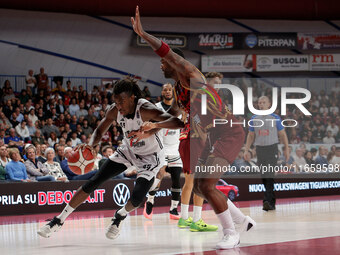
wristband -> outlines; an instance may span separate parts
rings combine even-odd
[[[163,58],[167,55],[170,50],[170,49],[169,45],[165,43],[162,41],[161,40],[162,44],[161,47],[157,50],[154,52],[158,55],[162,58]]]

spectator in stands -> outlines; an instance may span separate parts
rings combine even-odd
[[[24,143],[21,138],[16,135],[16,132],[14,128],[11,128],[9,131],[9,136],[5,138],[4,142],[10,146],[16,146],[20,148],[24,145]]]
[[[37,85],[38,90],[47,90],[49,82],[48,77],[48,76],[45,72],[44,68],[42,66],[40,69],[40,73],[38,74]]]
[[[67,158],[69,158],[71,154],[72,150],[72,148],[70,147],[66,147],[64,150],[65,158],[61,163],[61,167],[64,173],[65,173],[69,180],[88,180],[97,173],[97,170],[94,170],[87,173],[83,175],[77,175],[71,171],[68,165]]]
[[[6,167],[7,163],[11,161],[9,157],[8,158],[8,154],[7,147],[5,145],[1,145],[0,148],[0,181],[2,181],[6,179],[6,175],[7,175],[5,167]]]
[[[25,152],[27,159],[25,162],[25,164],[28,176],[31,180],[42,181],[55,181],[55,179],[53,176],[49,175],[49,169],[48,169],[44,166],[42,162],[38,161],[36,157],[36,149],[34,145],[26,145],[25,150]]]
[[[40,149],[40,156],[38,157],[38,161],[42,162],[40,163],[45,163],[47,159],[45,157],[45,152],[47,148],[47,145],[45,144],[41,144]]]
[[[142,93],[143,93],[143,97],[146,98],[148,97],[151,98],[151,94],[149,90],[148,86],[144,86]]]
[[[327,132],[330,131],[332,132],[332,136],[335,137],[336,137],[339,131],[339,129],[338,125],[336,125],[335,121],[332,121],[330,125],[327,126],[326,130]]]
[[[76,127],[76,131],[75,132],[77,133],[77,137],[80,138],[82,134],[83,135],[84,134],[82,128],[81,124],[77,124]]]
[[[61,163],[65,158],[65,156],[64,152],[65,146],[60,144],[58,144],[56,148],[57,154],[55,156],[54,161],[59,163],[60,165]]]
[[[77,103],[76,98],[72,98],[71,100],[71,104],[69,106],[69,112],[71,116],[72,116],[76,115],[77,111],[81,110],[80,109],[79,105]]]
[[[329,160],[329,164],[333,165],[333,169],[336,169],[336,166],[339,171],[340,159],[340,147],[336,147],[335,154],[333,158],[332,158],[330,162]]]
[[[1,147],[3,145],[5,145],[5,129],[4,129],[0,127],[0,143]]]
[[[84,119],[88,121],[89,127],[90,125],[93,129],[93,127],[95,124],[97,120],[97,118],[94,114],[94,109],[92,106],[88,111],[88,115],[86,115]]]
[[[72,85],[70,80],[69,79],[66,83],[66,90],[72,90]]]
[[[4,90],[4,94],[3,101],[7,101],[10,100],[15,99],[15,95],[12,88],[11,87]]]
[[[19,107],[18,107],[15,109],[16,117],[17,115],[16,120],[17,121],[20,123],[24,120],[24,117],[22,113],[21,112]]]
[[[322,166],[325,165],[327,166],[328,164],[327,157],[326,159],[327,155],[327,150],[324,146],[320,146],[319,149],[319,154],[316,158],[315,160],[316,164],[321,164]]]
[[[81,144],[81,140],[77,137],[77,133],[76,132],[72,132],[71,137],[71,143],[72,147],[74,147],[80,144]]]
[[[47,120],[46,119],[46,116],[45,116],[43,108],[39,108],[37,116],[38,118],[38,120],[43,121]]]
[[[21,104],[26,104],[30,98],[30,96],[28,95],[26,90],[24,89],[22,89],[21,94],[20,92],[19,99]]]
[[[52,118],[48,118],[46,123],[44,127],[42,128],[42,132],[45,137],[50,137],[50,133],[53,132],[58,136],[59,136],[59,130],[53,123],[53,122]]]
[[[11,123],[2,111],[0,111],[0,126],[5,129],[9,129],[12,128],[12,124]]]
[[[92,126],[91,128],[88,124],[88,120],[86,119],[84,119],[82,128],[83,132],[87,137],[88,135],[93,133],[93,131]]]
[[[28,128],[27,129],[26,121],[23,121],[15,127],[15,130],[16,132],[21,138],[23,140],[26,142],[27,142],[31,140]]]
[[[35,123],[38,119],[38,118],[35,114],[35,109],[33,108],[29,110],[28,120],[29,118],[31,120],[34,125]]]
[[[55,144],[59,142],[59,138],[57,136],[55,132],[51,132],[49,137],[48,139],[48,143],[50,147],[54,147]]]
[[[313,164],[315,164],[315,161],[313,159],[313,155],[311,151],[306,151],[304,155],[305,160],[307,165],[310,166]]]
[[[334,144],[335,142],[335,140],[333,136],[332,135],[332,131],[330,130],[327,131],[327,136],[323,138],[323,143],[326,144]]]
[[[337,105],[337,103],[338,102],[334,101],[333,100],[332,105],[330,108],[330,113],[332,114],[339,113],[339,109]]]
[[[299,147],[298,147],[295,152],[296,155],[292,157],[294,158],[294,163],[293,163],[296,168],[296,172],[303,172],[307,163],[304,157],[303,156],[303,150]]]
[[[29,136],[32,137],[33,137],[37,129],[36,128],[32,121],[28,118],[27,119],[27,125],[26,125],[29,132]]]
[[[72,131],[76,131],[77,126],[78,122],[77,116],[75,115],[74,114],[71,118],[70,127]]]
[[[322,143],[322,141],[325,135],[324,131],[322,129],[322,125],[320,124],[316,126],[317,128],[317,129],[313,131],[313,143]]]
[[[65,113],[66,109],[66,108],[62,99],[60,99],[56,102],[58,102],[56,105],[56,110],[57,114],[60,114],[58,115]]]
[[[32,144],[45,144],[45,142],[46,142],[44,137],[41,134],[41,132],[38,128],[34,134],[34,136],[32,136]]]
[[[63,172],[59,163],[55,161],[54,162],[55,154],[54,149],[52,148],[47,148],[45,152],[45,156],[47,159],[47,160],[44,164],[44,165],[48,170],[49,168],[49,175],[53,176],[54,177],[56,181],[67,182],[69,181],[67,177],[64,172]]]
[[[101,151],[102,151],[101,155],[102,153],[102,158],[99,162],[98,164],[99,168],[103,165],[106,160],[108,160],[111,155],[113,155],[114,151],[112,147],[108,144],[107,144],[104,146],[103,147]]]
[[[77,118],[80,118],[80,116],[84,116],[84,117],[88,115],[88,112],[85,108],[84,100],[83,102],[82,100],[79,104],[79,109],[76,113]]]
[[[11,160],[12,161],[8,162],[5,168],[8,176],[8,180],[14,181],[25,182],[29,182],[33,181],[29,179],[26,170],[25,165],[20,161],[21,157],[18,149],[16,148],[13,148],[9,149],[9,156]]]
[[[331,151],[327,154],[327,162],[331,162],[333,159],[335,155],[335,153]]]
[[[28,75],[26,77],[26,86],[27,90],[31,90],[31,91],[34,96],[35,92],[35,88],[37,83],[35,76],[34,78],[34,74],[33,70],[29,70],[28,73]]]

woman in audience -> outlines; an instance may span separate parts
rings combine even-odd
[[[28,144],[25,148],[26,155],[27,159],[25,162],[26,169],[29,177],[31,180],[42,181],[55,181],[55,179],[53,176],[49,175],[49,169],[48,169],[44,166],[42,162],[38,161],[37,157],[36,156],[36,149],[34,145]]]
[[[58,140],[56,133],[54,132],[52,132],[51,131],[50,136],[48,139],[48,143],[50,147],[54,147],[55,144],[59,142],[59,138]]]
[[[54,161],[55,153],[54,149],[50,148],[47,148],[45,151],[45,156],[47,159],[47,160],[44,164],[44,165],[48,170],[49,168],[49,175],[52,175],[56,180],[57,181],[64,182],[68,182],[69,181],[67,177],[64,172],[63,172],[59,163]]]
[[[28,177],[25,166],[21,161],[20,163],[21,157],[19,151],[17,148],[13,148],[9,149],[9,157],[13,160],[7,163],[5,168],[8,176],[8,179],[12,181],[25,182],[30,182],[33,180],[28,179]]]

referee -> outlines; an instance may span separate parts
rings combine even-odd
[[[275,210],[275,204],[276,200],[274,190],[274,171],[263,171],[262,166],[271,166],[273,167],[277,165],[278,157],[278,147],[279,139],[284,144],[286,149],[284,152],[285,157],[287,160],[289,155],[288,146],[288,139],[281,122],[281,118],[275,114],[271,114],[269,115],[256,115],[252,116],[251,120],[244,153],[246,155],[253,143],[256,146],[257,162],[261,172],[261,178],[266,190],[264,194],[263,205],[263,210],[267,211],[270,210]],[[265,96],[261,96],[258,101],[259,110],[268,110],[271,104],[269,98]]]

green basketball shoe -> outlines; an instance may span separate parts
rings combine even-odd
[[[189,218],[185,220],[182,218],[180,218],[178,222],[178,226],[179,228],[183,228],[190,227],[190,226],[193,222],[193,218],[191,217],[190,217]]]
[[[190,231],[195,232],[207,232],[216,231],[218,228],[218,226],[213,225],[209,225],[205,223],[201,218],[200,220],[196,222],[192,222],[190,226]]]

